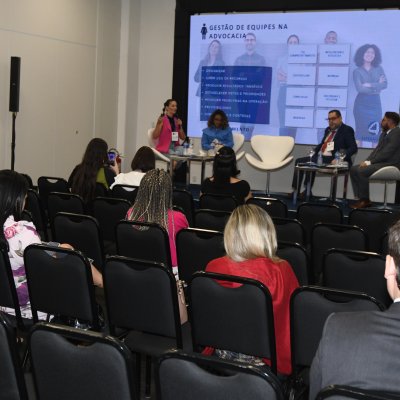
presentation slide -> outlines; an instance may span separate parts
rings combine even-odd
[[[234,131],[241,131],[249,141],[256,134],[292,136],[298,144],[318,144],[328,124],[328,110],[337,109],[342,113],[344,123],[354,127],[359,147],[374,148],[379,138],[379,125],[385,111],[400,111],[400,76],[397,72],[400,61],[400,47],[397,42],[400,35],[400,10],[380,10],[375,11],[296,12],[290,13],[208,14],[191,16],[188,95],[188,111],[187,132],[190,137],[200,137],[212,112],[219,108],[225,112]]]

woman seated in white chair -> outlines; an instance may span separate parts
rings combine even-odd
[[[216,146],[225,146],[233,148],[234,144],[232,130],[229,125],[228,119],[223,110],[217,109],[210,116],[207,124],[207,128],[203,129],[201,144],[203,150],[209,150]]]

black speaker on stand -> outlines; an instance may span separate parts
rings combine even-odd
[[[20,77],[21,57],[11,57],[10,80],[10,89],[9,106],[9,110],[12,114],[13,119],[12,122],[12,131],[11,154],[11,170],[14,170],[15,162],[16,133],[15,128],[17,114],[19,111],[19,104],[20,82]]]

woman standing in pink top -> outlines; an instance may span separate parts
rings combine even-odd
[[[161,114],[157,121],[156,127],[153,132],[153,139],[157,140],[156,149],[162,153],[169,153],[169,151],[179,145],[179,140],[186,140],[186,135],[182,127],[182,121],[176,117],[177,107],[177,102],[173,99],[168,99],[165,103]]]

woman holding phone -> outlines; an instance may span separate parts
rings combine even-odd
[[[161,115],[158,119],[153,132],[153,139],[157,140],[156,150],[166,154],[171,150],[174,150],[176,146],[179,146],[179,140],[186,140],[186,135],[182,126],[182,121],[176,116],[177,108],[177,102],[173,99],[168,99],[164,104]]]
[[[80,195],[88,205],[96,196],[96,184],[101,183],[107,191],[114,181],[115,176],[119,173],[118,163],[109,161],[107,152],[108,146],[106,142],[100,138],[94,138],[89,143],[86,149],[81,163],[75,167],[70,176],[68,182],[71,188],[71,192]]]

